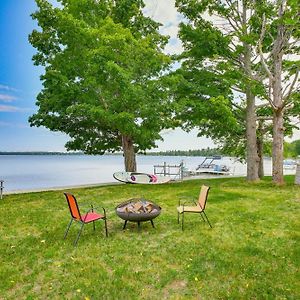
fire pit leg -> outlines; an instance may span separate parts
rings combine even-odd
[[[125,230],[127,222],[129,221],[127,220],[126,219],[123,227],[123,230]]]
[[[155,228],[153,221],[154,220],[150,220],[153,228]]]

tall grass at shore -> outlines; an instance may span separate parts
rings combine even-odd
[[[287,183],[284,187],[273,186],[269,177],[257,184],[249,184],[240,178],[229,178],[205,180],[194,180],[162,185],[121,185],[74,189],[70,191],[76,195],[80,206],[93,203],[97,206],[104,206],[108,213],[109,238],[105,238],[103,222],[97,222],[95,233],[92,225],[86,225],[76,248],[72,245],[80,226],[73,224],[66,240],[62,239],[69,220],[69,212],[62,191],[55,191],[10,195],[6,195],[0,203],[0,299],[266,299],[300,299],[299,275],[300,255],[300,219],[300,188],[293,185],[293,177],[286,177]],[[152,228],[150,222],[143,223],[140,232],[135,223],[129,223],[126,230],[122,230],[123,222],[115,213],[114,209],[117,204],[130,198],[142,196],[162,206],[162,214],[154,221],[156,228]],[[185,229],[183,233],[177,222],[176,208],[179,196],[197,197],[202,183],[211,186],[206,211],[214,228],[209,228],[208,224],[203,222],[198,214],[187,214],[185,218]]]

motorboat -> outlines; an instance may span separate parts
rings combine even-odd
[[[291,159],[287,159],[283,161],[283,168],[286,169],[292,170],[296,168],[296,161]]]
[[[212,156],[208,157],[205,157],[201,164],[200,163],[196,169],[196,175],[205,173],[210,174],[218,174],[222,175],[229,174],[230,169],[227,165],[221,164],[216,164],[215,162],[216,160],[220,160],[223,158],[220,156]]]

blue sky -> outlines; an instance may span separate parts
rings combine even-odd
[[[37,109],[35,105],[36,97],[42,87],[39,77],[42,73],[43,69],[34,65],[31,59],[36,50],[28,43],[28,36],[33,29],[37,27],[36,23],[31,19],[30,14],[36,10],[36,6],[34,0],[0,0],[0,46],[0,134],[1,140],[0,147],[0,151],[65,151],[64,145],[67,140],[67,136],[61,133],[50,132],[47,128],[33,128],[28,125],[28,117],[34,113]],[[181,149],[198,149],[214,145],[209,139],[196,137],[196,132],[194,131],[188,134],[179,130],[174,131],[167,131],[163,133],[164,142],[158,142],[158,150]],[[165,0],[163,1],[154,1],[153,16],[163,23],[167,25],[163,31],[171,36],[171,42],[168,48],[169,52],[173,52],[180,51],[181,45],[176,40],[178,16],[174,7],[174,0]],[[152,0],[147,0],[150,9]]]
[[[35,0],[0,0],[0,114],[0,134],[1,140],[0,147],[0,151],[65,151],[64,145],[69,138],[64,134],[57,132],[52,132],[45,128],[30,127],[28,123],[28,117],[37,111],[37,107],[35,105],[36,97],[42,86],[39,78],[43,71],[41,67],[34,66],[31,59],[36,50],[28,43],[28,36],[33,29],[37,27],[36,23],[31,19],[30,14],[36,10]],[[161,30],[162,33],[170,36],[170,42],[166,48],[167,52],[172,53],[180,53],[182,49],[180,42],[177,38],[178,28],[178,24],[182,19],[174,7],[175,0],[144,0],[146,4],[146,13],[161,23],[165,25]],[[169,130],[162,133],[164,141],[157,142],[158,150],[182,149],[180,150],[197,149],[215,146],[210,139],[196,137],[197,133],[195,130],[187,134],[179,129],[174,131]],[[297,130],[291,140],[300,139],[300,132]]]
[[[34,0],[0,0],[0,28],[1,30],[0,41],[0,134],[1,138],[0,151],[28,151],[37,150],[53,151],[58,150],[63,151],[66,138],[63,134],[57,133],[53,133],[46,129],[42,128],[31,128],[28,123],[28,117],[33,114],[36,110],[35,102],[36,96],[41,88],[39,77],[42,72],[42,68],[33,65],[31,58],[35,51],[28,41],[28,35],[36,26],[35,22],[31,19],[30,15],[36,8]]]

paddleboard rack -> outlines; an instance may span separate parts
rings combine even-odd
[[[183,162],[182,162],[178,165],[167,165],[167,164],[165,161],[163,165],[154,165],[154,173],[155,175],[172,176],[178,177],[182,180],[183,178]]]

